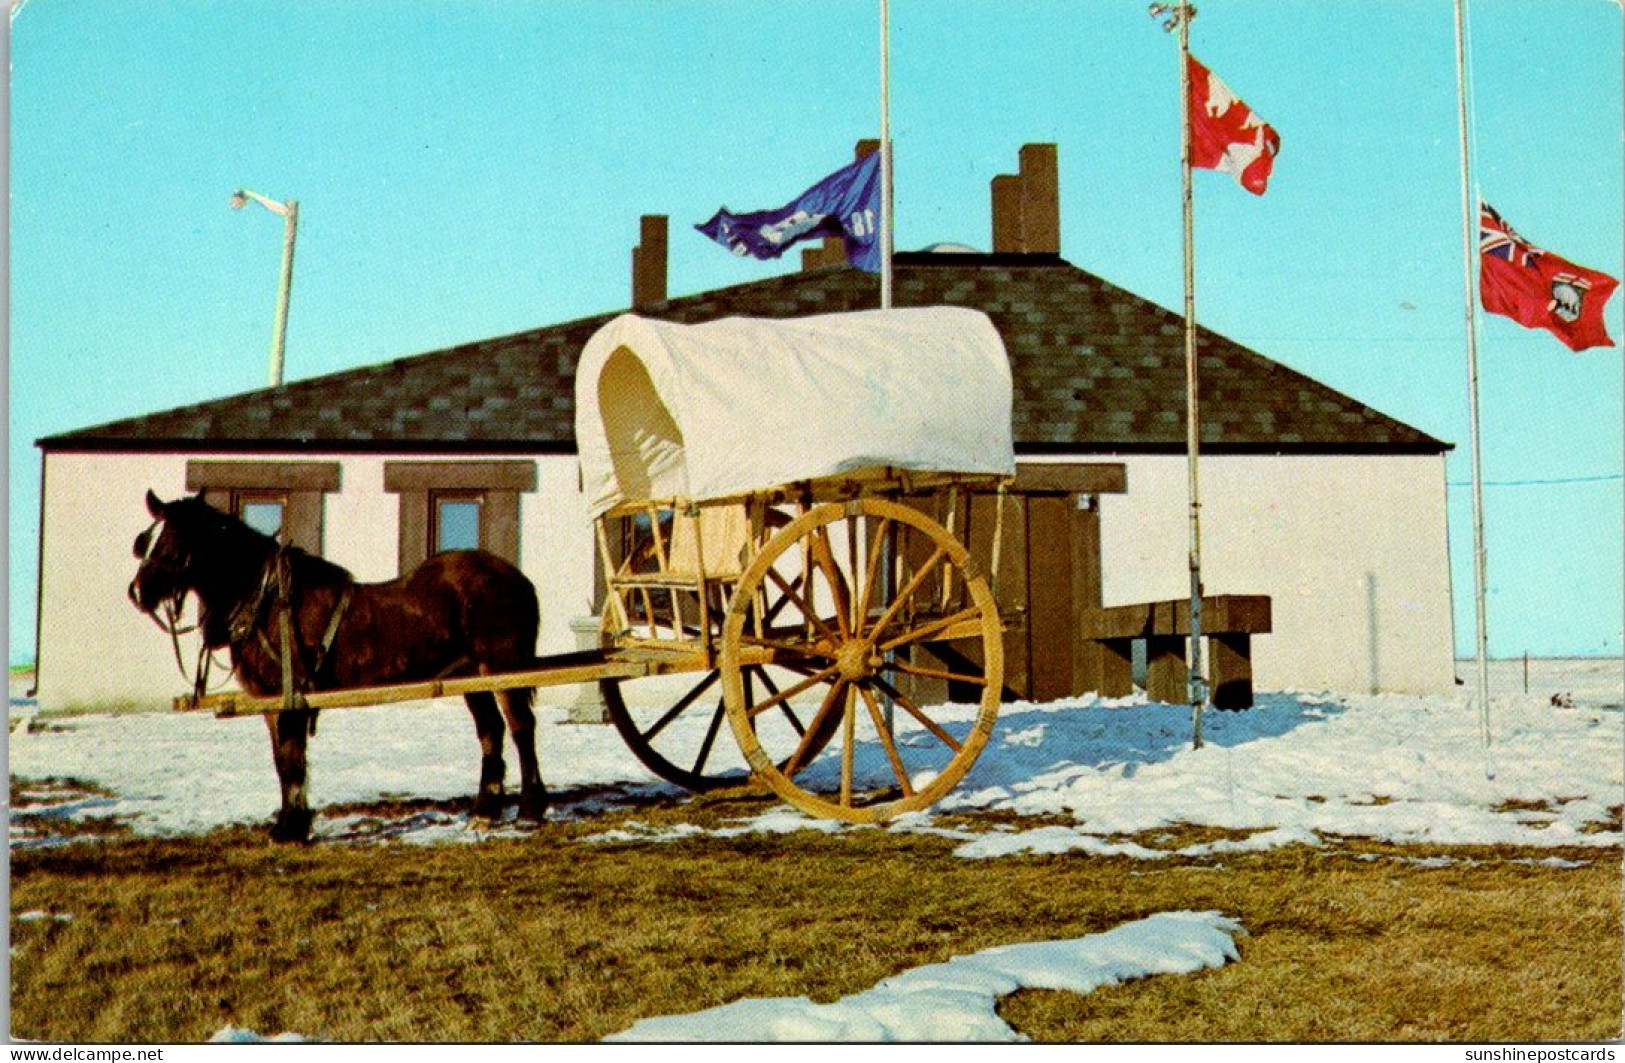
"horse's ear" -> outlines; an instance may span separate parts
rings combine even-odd
[[[163,509],[164,503],[157,497],[153,491],[149,489],[146,493],[146,504],[150,514],[155,519],[161,519],[163,516]]]

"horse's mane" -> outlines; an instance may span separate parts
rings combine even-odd
[[[290,562],[298,576],[324,583],[343,583],[355,581],[352,573],[344,567],[299,547],[279,542],[275,537],[259,531],[237,517],[211,506],[199,495],[179,500],[171,506],[185,505],[197,507],[189,516],[193,521],[206,522],[203,527],[219,536],[222,553],[234,556],[241,555],[264,559],[280,549]]]

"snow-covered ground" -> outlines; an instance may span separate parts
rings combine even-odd
[[[1538,848],[1619,846],[1616,808],[1625,802],[1625,719],[1618,690],[1596,676],[1570,685],[1494,697],[1486,752],[1478,713],[1467,698],[1265,693],[1249,712],[1207,712],[1205,749],[1191,749],[1188,710],[1135,698],[1005,706],[992,741],[964,782],[931,812],[908,816],[886,828],[947,835],[965,859],[1072,851],[1147,859],[1205,858],[1344,837],[1451,844],[1511,844]],[[864,992],[821,1006],[803,998],[741,1001],[694,1015],[645,1019],[618,1036],[630,1040],[1007,1040],[1017,1036],[996,1014],[996,999],[1023,986],[1086,991],[1129,978],[1194,971],[1235,960],[1238,925],[1213,913],[1166,913],[1073,941],[1022,943],[899,974]],[[11,817],[12,848],[58,844],[112,821],[142,835],[185,835],[237,823],[266,823],[278,802],[264,725],[257,719],[219,720],[194,713],[14,720],[9,751],[14,788],[23,795]],[[460,701],[325,713],[310,752],[315,803],[330,806],[404,797],[437,800],[467,796],[473,788],[478,747]],[[589,818],[652,796],[681,797],[640,765],[610,727],[564,725],[564,709],[539,707],[544,774],[555,795],[554,818]],[[478,830],[441,808],[419,806],[389,818],[356,812],[319,818],[317,836],[332,842],[441,844],[501,837],[518,829]],[[873,830],[810,819],[786,806],[720,826],[652,826],[624,818],[582,842],[678,843],[695,835]],[[1160,829],[1182,824],[1227,828],[1232,837],[1178,849],[1158,845]],[[979,809],[1047,817],[1043,826],[975,825]],[[889,779],[882,750],[859,749],[858,771]],[[255,1032],[227,1026],[216,1040],[263,1040]],[[1562,867],[1584,863],[1553,855],[1525,860]],[[809,771],[838,772],[833,749]],[[1409,858],[1422,866],[1444,866],[1460,857]],[[695,749],[703,738],[698,727],[683,738]],[[17,919],[72,918],[38,911]],[[943,824],[940,812],[973,813]]]
[[[1465,696],[1264,694],[1250,711],[1205,713],[1206,747],[1193,751],[1187,710],[1137,698],[1006,705],[993,739],[964,782],[936,806],[936,812],[998,811],[1050,817],[1041,828],[954,828],[963,857],[1073,850],[1156,858],[1169,854],[1123,837],[1184,823],[1224,828],[1246,836],[1186,850],[1183,855],[1203,855],[1350,836],[1405,842],[1589,847],[1621,844],[1609,810],[1625,801],[1621,697],[1553,704],[1549,695],[1506,694],[1492,699],[1490,748],[1483,746],[1478,713]],[[51,844],[57,821],[115,821],[142,835],[195,834],[235,823],[266,823],[279,802],[264,725],[258,719],[218,720],[199,713],[38,719],[10,734],[10,772],[25,796],[12,811],[12,846]],[[312,794],[318,807],[405,797],[438,800],[469,796],[475,784],[477,748],[469,719],[459,700],[408,706],[326,712],[310,748]],[[544,776],[557,798],[553,816],[580,818],[655,795],[681,793],[648,773],[609,727],[563,725],[564,710],[542,706],[540,739]],[[423,808],[390,821],[360,815],[320,817],[318,836],[423,842],[488,839],[448,812]],[[725,833],[838,828],[781,808],[722,828]],[[650,829],[633,820],[597,836],[603,840],[678,840],[702,828]],[[880,748],[863,748],[857,769],[884,780],[889,770]],[[938,830],[932,814],[908,816],[893,829]],[[42,784],[50,779],[72,779],[90,790],[61,792]],[[838,771],[833,747],[810,771]]]

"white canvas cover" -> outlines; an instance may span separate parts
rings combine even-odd
[[[916,471],[1014,475],[1010,370],[1001,339],[985,314],[964,308],[930,307],[778,319],[727,318],[690,326],[623,314],[602,327],[585,345],[576,377],[576,434],[587,500],[595,516],[624,501],[724,498],[807,480],[887,466]]]

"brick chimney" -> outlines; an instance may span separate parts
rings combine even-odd
[[[992,208],[992,245],[994,253],[1038,253],[1059,254],[1060,236],[1058,182],[1058,148],[1054,143],[1028,143],[1019,150],[1019,174],[994,176],[991,186]]]
[[[632,249],[632,310],[641,310],[667,299],[668,217],[664,215],[642,215],[640,219],[640,244]]]
[[[845,240],[839,237],[829,236],[822,239],[818,245],[802,248],[801,269],[805,271],[831,265],[846,263]],[[875,139],[864,139],[857,142],[854,149],[854,161],[863,159],[879,151],[879,141]]]

